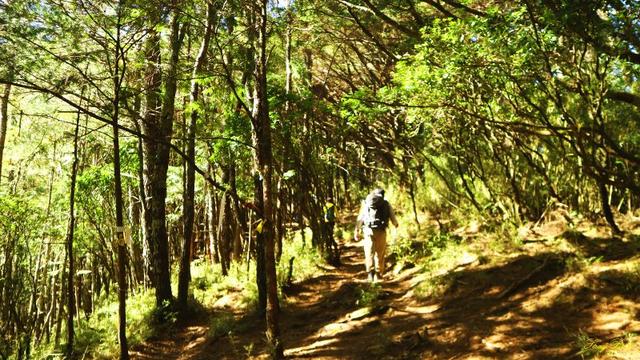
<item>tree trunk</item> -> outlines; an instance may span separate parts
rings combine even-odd
[[[410,182],[409,193],[410,191],[410,196],[412,203],[412,207],[414,218],[414,220],[419,231],[420,229],[420,223],[419,221],[417,209],[415,195],[415,185],[416,180],[414,175],[412,173],[409,180]]]
[[[276,197],[275,201],[274,220],[275,254],[276,262],[280,263],[279,262],[281,258],[283,250],[283,239],[285,235],[284,219],[286,215],[286,211],[284,186],[283,179],[279,177],[275,190]]]
[[[271,345],[273,358],[280,359],[284,357],[282,344],[280,340],[279,315],[279,309],[274,249],[273,197],[272,178],[273,165],[270,120],[267,93],[267,51],[266,47],[267,39],[267,0],[261,0],[257,9],[258,48],[259,48],[255,71],[254,101],[252,122],[253,128],[253,140],[255,148],[254,155],[256,167],[262,179],[262,198],[261,219],[263,223],[261,232],[262,238],[262,246],[264,250],[264,260],[267,292],[266,315],[267,330],[266,335]]]
[[[68,311],[67,326],[67,334],[66,355],[69,359],[73,358],[74,328],[73,323],[75,310],[74,295],[74,278],[75,274],[74,263],[73,244],[75,224],[75,192],[78,163],[78,138],[80,122],[80,113],[78,112],[76,120],[76,125],[74,135],[73,162],[71,172],[70,197],[69,208],[69,220],[66,240],[68,263],[67,294],[67,307]]]
[[[256,252],[256,278],[258,293],[258,312],[262,315],[266,314],[267,304],[267,285],[265,265],[264,245],[263,222],[259,230],[255,230],[256,236],[256,244],[255,248]],[[254,197],[257,209],[261,212],[264,207],[263,203],[264,199],[263,194],[263,182],[261,181],[261,177],[257,170],[254,170]],[[248,254],[251,249],[251,235],[252,237],[251,222],[252,220],[250,216],[250,226],[249,235]],[[256,215],[261,218],[261,213]]]
[[[120,92],[125,73],[125,59],[122,58],[122,50],[120,41],[121,21],[121,12],[124,0],[118,4],[117,12],[116,39],[116,48],[113,79],[114,93],[113,104],[112,127],[113,131],[114,177],[114,186],[116,225],[115,231],[118,257],[118,294],[119,308],[118,337],[120,348],[120,360],[125,360],[129,359],[128,348],[126,334],[126,293],[127,289],[126,280],[126,263],[127,257],[126,244],[124,236],[123,211],[123,198],[120,165],[120,153],[118,123],[119,122]]]
[[[614,234],[620,234],[621,232],[620,228],[617,225],[610,205],[609,198],[609,193],[606,185],[602,180],[597,180],[598,184],[598,188],[600,197],[602,210],[604,214],[605,218],[611,229]]]
[[[44,312],[45,303],[50,297],[52,290],[47,281],[49,277],[48,272],[50,257],[50,240],[44,229],[41,236],[43,240],[40,246],[35,273],[33,277],[34,281],[34,289],[39,289],[41,278],[44,291],[33,291],[31,296],[29,309],[31,314],[32,324],[31,329],[35,332],[33,340],[38,342],[43,332],[47,326],[45,322]],[[51,166],[49,178],[48,191],[48,199],[45,214],[45,224],[49,224],[51,214],[52,202],[53,186],[55,174],[55,167]],[[57,145],[54,141],[53,158],[55,162]],[[44,260],[42,254],[44,248]]]
[[[290,0],[285,0],[286,13],[285,17],[286,25],[284,44],[285,62],[285,92],[286,98],[284,106],[284,118],[290,120],[292,83],[292,37],[293,19]],[[284,220],[286,213],[285,197],[283,179],[278,179],[275,192],[276,196],[276,205],[274,214],[275,230],[275,253],[276,261],[280,261],[283,245],[282,241],[285,235]],[[283,123],[283,136],[284,140],[281,169],[283,174],[287,170],[287,166],[289,161],[289,157],[292,152],[290,125]]]
[[[147,271],[151,285],[156,289],[156,306],[161,307],[164,301],[171,298],[161,293],[158,288],[158,264],[159,260],[158,253],[158,244],[163,241],[167,242],[164,214],[164,197],[163,190],[164,186],[160,167],[162,166],[159,148],[160,144],[152,139],[162,139],[162,133],[160,127],[160,91],[161,84],[160,61],[160,34],[152,27],[148,32],[145,47],[146,68],[145,72],[146,106],[142,127],[145,135],[143,142],[143,156],[144,166],[143,171],[145,191],[147,202],[147,210],[144,214],[145,239],[147,252],[146,254],[148,267]],[[159,15],[154,14],[153,18],[158,19]]]
[[[227,191],[225,191],[221,198],[221,199],[218,211],[219,215],[217,231],[217,240],[219,249],[220,261],[223,276],[226,276],[230,267],[230,254],[232,239],[232,233],[231,222],[232,218],[231,213],[231,203],[232,199]]]
[[[148,271],[150,267],[149,244],[146,231],[147,229],[145,220],[148,209],[148,202],[145,188],[144,165],[144,155],[143,140],[139,137],[137,141],[138,169],[138,181],[140,204],[140,216],[142,224],[140,227],[140,234],[142,245],[142,273],[143,285],[145,289],[150,281],[150,275]],[[137,116],[138,112],[137,110],[134,115],[134,125],[137,131],[141,133],[141,127],[140,122]],[[139,100],[137,100],[135,104],[139,104]]]
[[[177,64],[181,40],[179,34],[179,25],[174,1],[174,12],[171,25],[171,55],[164,90],[164,102],[162,106],[160,97],[162,82],[160,64],[160,34],[156,31],[155,26],[162,21],[160,11],[156,11],[151,14],[151,26],[148,32],[145,51],[145,56],[147,63],[145,74],[146,102],[146,110],[143,123],[143,130],[145,134],[144,149],[144,163],[145,191],[148,198],[148,210],[145,214],[145,230],[147,244],[149,251],[150,265],[149,272],[152,285],[155,289],[156,307],[161,308],[172,301],[170,281],[169,256],[169,242],[166,224],[166,207],[165,202],[167,193],[166,182],[169,159],[170,144],[173,128],[173,122],[176,88],[177,90]]]
[[[59,273],[60,277],[59,281],[60,285],[60,291],[59,296],[55,296],[54,302],[57,301],[57,310],[55,314],[55,323],[54,346],[56,348],[58,348],[60,344],[61,329],[63,314],[65,290],[64,283],[64,274],[63,267],[62,265]],[[67,263],[67,256],[65,251],[65,257],[63,263]]]
[[[190,120],[187,137],[188,138],[187,151],[188,162],[187,166],[185,190],[183,196],[183,208],[184,234],[180,266],[178,290],[178,307],[184,311],[187,306],[188,289],[190,278],[191,251],[194,217],[195,170],[195,139],[197,127],[198,111],[194,107],[190,115]],[[198,77],[205,63],[210,40],[215,19],[215,11],[212,3],[208,1],[207,8],[207,23],[205,32],[200,49],[195,62],[192,74],[190,101],[191,105],[197,103],[200,91],[198,81]]]
[[[0,96],[0,184],[2,181],[2,170],[3,156],[6,138],[8,121],[8,104],[10,95],[11,87],[10,83],[4,86],[4,90]],[[10,71],[9,78],[10,79],[12,78],[12,74]]]
[[[214,189],[210,189],[209,193],[207,195],[209,206],[209,210],[207,216],[207,222],[209,230],[208,234],[209,252],[209,259],[212,264],[219,263],[219,259],[217,250],[216,235],[216,208],[215,204],[216,202]],[[209,166],[209,171],[210,175],[213,172],[211,163]]]

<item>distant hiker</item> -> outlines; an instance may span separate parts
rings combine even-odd
[[[364,235],[365,264],[368,275],[368,281],[375,282],[381,278],[385,271],[386,235],[386,229],[390,220],[398,228],[398,223],[393,210],[388,201],[384,199],[384,190],[379,188],[369,193],[362,205],[358,216],[354,234],[355,240],[359,241],[361,233]]]
[[[326,243],[328,246],[328,257],[329,263],[336,266],[340,265],[340,251],[337,243],[334,238],[334,231],[336,216],[336,212],[335,205],[332,198],[330,197],[323,207],[323,215],[322,226],[324,235],[326,238]]]
[[[327,235],[333,240],[333,232],[335,224],[335,205],[330,198],[323,207],[323,222],[326,227]]]

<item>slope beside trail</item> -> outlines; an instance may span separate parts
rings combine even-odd
[[[336,359],[580,359],[589,348],[614,341],[638,341],[632,335],[640,332],[640,307],[634,300],[637,294],[624,287],[616,277],[617,269],[636,253],[638,244],[607,238],[607,248],[602,243],[582,244],[586,248],[592,246],[593,255],[601,260],[585,273],[568,272],[566,264],[572,254],[541,248],[508,257],[499,262],[485,263],[477,256],[450,265],[448,269],[439,270],[447,289],[440,295],[420,300],[414,293],[417,285],[427,280],[424,270],[416,267],[390,273],[374,292],[366,281],[361,243],[347,243],[342,246],[342,265],[338,267],[317,264],[319,275],[294,285],[282,301],[281,328],[286,358]],[[263,322],[254,315],[246,316],[229,301],[213,311],[209,317],[202,316],[178,327],[175,331],[149,341],[136,348],[133,359],[226,359],[267,358],[268,351]],[[215,318],[234,315],[237,320],[233,329],[212,335],[210,327]],[[377,293],[377,299],[369,306],[362,306],[363,299],[370,293]],[[636,352],[632,351],[610,359],[638,359]],[[580,338],[593,341],[581,345]],[[532,246],[539,247],[537,240]]]

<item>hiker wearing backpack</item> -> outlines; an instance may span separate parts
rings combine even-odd
[[[325,233],[329,239],[329,243],[333,243],[334,241],[333,237],[333,233],[335,225],[335,205],[330,197],[323,207],[323,224],[325,228]]]
[[[334,237],[334,230],[336,218],[336,206],[333,202],[331,195],[323,207],[322,232],[329,250],[327,254],[329,263],[335,266],[340,266],[340,252],[339,247]]]
[[[372,282],[376,282],[381,278],[385,271],[386,235],[386,229],[390,220],[398,228],[398,223],[393,210],[388,201],[384,199],[384,190],[379,188],[369,193],[362,205],[358,216],[354,236],[355,240],[359,241],[362,235],[364,235],[365,264],[368,275],[368,280]]]
[[[332,198],[329,198],[329,199],[325,204],[323,207],[323,219],[325,224],[328,224],[332,234],[335,223],[335,205],[332,201]]]

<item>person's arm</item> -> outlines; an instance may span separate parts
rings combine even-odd
[[[358,242],[361,236],[363,221],[363,207],[361,206],[356,222],[355,228],[354,231],[354,240]]]
[[[389,203],[389,211],[390,219],[393,224],[396,228],[399,226],[397,219],[394,212],[393,208]]]

